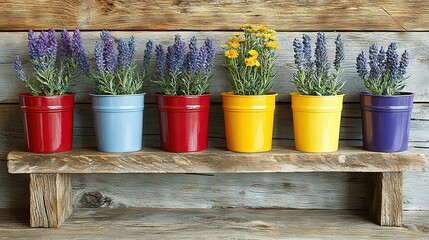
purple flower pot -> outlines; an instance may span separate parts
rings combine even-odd
[[[413,93],[402,92],[398,95],[390,96],[373,95],[368,92],[360,92],[360,100],[362,120],[363,144],[366,150],[381,152],[395,152],[406,151],[408,148],[408,142],[412,107],[413,103]]]

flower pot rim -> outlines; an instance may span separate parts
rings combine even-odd
[[[55,98],[69,96],[74,96],[77,94],[75,93],[70,93],[59,95],[54,95],[50,96],[40,95],[35,96],[30,94],[31,93],[25,92],[21,93],[19,93],[18,96],[20,97],[37,98],[43,97],[44,98]]]
[[[335,95],[320,96],[312,95],[303,95],[296,91],[294,92],[290,92],[290,95],[293,96],[299,96],[309,98],[334,98],[342,96],[341,97],[345,96],[345,94],[344,93]]]
[[[146,94],[146,93],[130,94],[123,94],[113,95],[105,94],[93,93],[88,94],[91,96],[104,97],[119,97],[136,96],[141,96]]]
[[[163,94],[158,92],[154,94],[156,95],[154,96],[160,96],[170,98],[197,98],[203,96],[211,96],[211,93],[210,92],[206,92],[202,94],[196,95],[177,95]]]
[[[271,92],[270,93],[263,95],[237,95],[232,92],[232,91],[229,91],[225,92],[221,92],[221,95],[224,96],[231,96],[243,98],[249,98],[260,97],[273,96],[277,96],[278,94],[279,93]]]
[[[358,95],[364,96],[368,96],[384,98],[398,98],[406,96],[413,96],[414,94],[415,93],[409,92],[399,92],[399,94],[395,95],[377,95],[370,93],[372,92],[366,91],[362,91],[358,93],[360,94]]]

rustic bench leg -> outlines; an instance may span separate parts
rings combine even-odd
[[[367,193],[369,211],[376,221],[376,222],[382,226],[402,226],[402,198],[403,194],[402,190],[403,178],[402,172],[382,172],[380,173],[369,173],[368,186],[368,195]]]
[[[54,173],[52,174],[30,174],[30,227],[58,227],[69,217],[73,210],[72,207],[72,174],[62,174]]]

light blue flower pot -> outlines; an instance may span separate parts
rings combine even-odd
[[[144,93],[140,94],[128,95],[109,95],[91,94],[94,123],[97,145],[98,150],[104,152],[129,152],[141,150],[142,146],[143,122],[144,98]]]

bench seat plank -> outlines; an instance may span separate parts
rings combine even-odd
[[[248,173],[271,172],[405,172],[425,172],[425,156],[412,149],[406,152],[392,153],[383,153],[367,151],[359,147],[341,147],[338,152],[328,153],[305,153],[297,151],[290,147],[275,147],[272,151],[263,153],[239,153],[228,151],[222,148],[211,148],[201,152],[191,153],[173,153],[165,152],[157,148],[145,148],[141,151],[129,153],[107,153],[99,152],[94,149],[77,149],[67,152],[51,154],[39,154],[22,151],[13,151],[8,154],[8,168],[10,173],[204,173],[210,174],[221,173]]]

